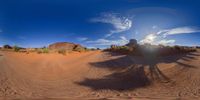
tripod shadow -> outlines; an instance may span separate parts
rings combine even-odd
[[[163,57],[158,57],[153,53],[147,53],[143,55],[145,56],[143,57],[139,57],[124,55],[116,59],[109,60],[100,62],[91,63],[92,66],[95,67],[107,69],[113,72],[109,75],[107,75],[101,78],[94,79],[84,78],[86,79],[80,82],[75,82],[75,83],[80,85],[89,87],[94,90],[102,90],[104,89],[122,91],[129,90],[133,90],[137,88],[140,88],[145,87],[151,84],[153,80],[157,80],[163,82],[170,82],[170,79],[161,71],[157,65],[159,63],[176,63],[181,66],[185,68],[197,68],[194,66],[183,63],[179,61],[181,59],[187,61],[189,61],[195,59],[195,56],[200,56],[200,55],[199,55],[195,53],[187,53],[178,55]],[[117,56],[117,54],[111,53],[110,54],[110,55],[115,56]],[[148,71],[145,70],[147,69]]]

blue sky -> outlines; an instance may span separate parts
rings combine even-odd
[[[5,44],[16,45],[26,47],[38,47],[47,46],[52,43],[57,42],[72,42],[81,44],[88,47],[94,47],[105,48],[112,44],[123,45],[127,43],[129,39],[137,39],[139,43],[163,44],[168,45],[200,45],[200,7],[200,2],[197,0],[130,0],[0,0],[0,46]]]

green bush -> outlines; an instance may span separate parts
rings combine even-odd
[[[49,49],[47,48],[43,48],[42,51],[43,49],[43,53],[49,53]]]

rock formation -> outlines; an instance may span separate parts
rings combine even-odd
[[[131,48],[133,48],[137,46],[138,44],[137,45],[137,40],[135,39],[130,39],[129,43],[125,45]]]
[[[12,46],[8,45],[4,45],[3,48],[6,49],[12,49]]]
[[[64,50],[68,51],[77,50],[78,48],[78,50],[82,49],[86,49],[84,47],[78,44],[71,43],[67,42],[56,42],[58,43],[54,43],[50,45],[49,46],[48,48],[52,50]]]

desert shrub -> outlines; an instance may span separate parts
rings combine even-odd
[[[92,49],[88,48],[84,48],[86,52],[87,51],[93,51],[97,49],[91,48]]]
[[[86,51],[95,51],[97,49],[93,48],[88,49],[87,47]]]
[[[22,48],[18,51],[20,52],[24,52],[24,53],[28,52],[26,49]]]
[[[57,53],[61,54],[66,55],[66,50],[62,49],[61,49],[57,51],[59,52]]]
[[[177,50],[181,50],[181,47],[180,47],[176,45],[175,47],[174,45],[174,49]]]
[[[19,52],[21,48],[15,45],[13,48],[15,52]]]
[[[113,50],[117,48],[117,46],[115,45],[111,45],[110,49]]]
[[[97,50],[102,50],[99,48],[97,48]]]
[[[85,51],[85,48],[80,47],[76,47],[72,50],[75,51],[81,52]]]
[[[37,50],[37,53],[40,54],[43,52],[41,50]]]
[[[43,53],[49,53],[49,49],[48,48],[44,48],[42,49]]]
[[[111,49],[113,51],[129,51],[130,50],[129,47],[125,46],[111,46],[110,50]]]
[[[125,46],[119,46],[121,47],[118,49],[124,50],[128,50],[126,51],[130,50],[129,47]]]
[[[103,50],[105,51],[118,52],[118,53],[127,54],[131,53],[131,51],[134,51],[132,49],[127,46],[121,46],[111,45],[111,47],[107,49]]]
[[[43,53],[49,53],[49,49],[47,48],[40,48],[42,49],[38,49],[37,52],[38,54]]]
[[[196,46],[197,49],[200,49],[200,46]]]

